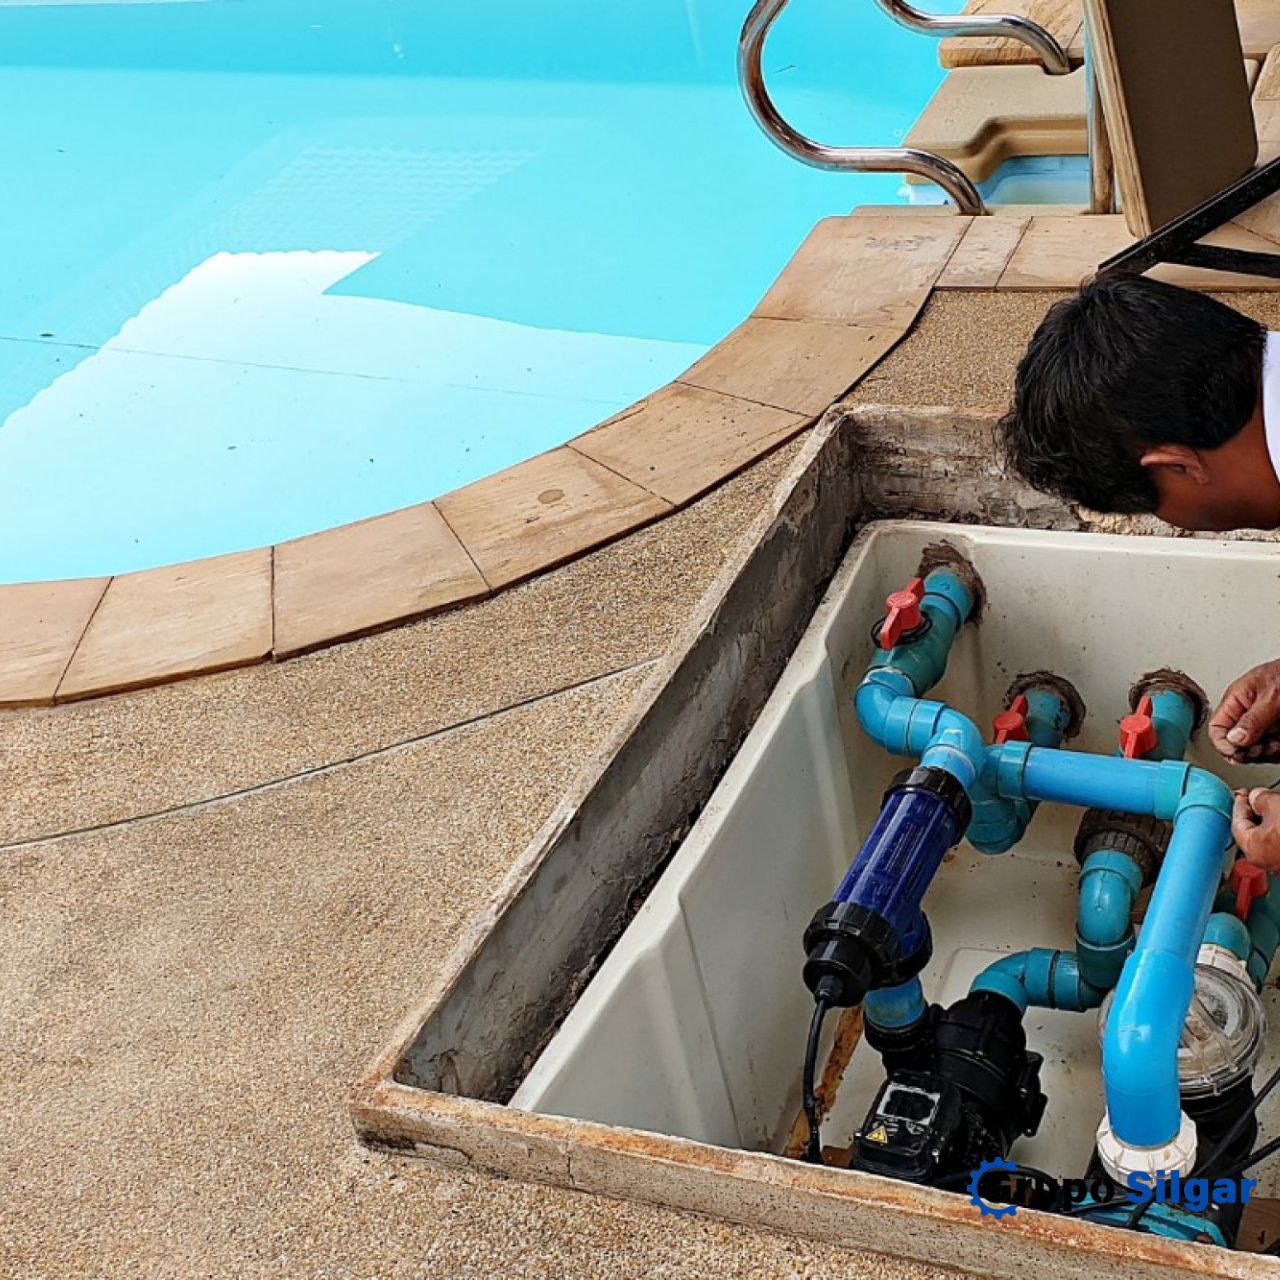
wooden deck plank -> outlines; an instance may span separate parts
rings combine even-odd
[[[1031,219],[994,215],[975,219],[938,280],[937,288],[991,289],[997,286],[1009,262],[1030,225]]]
[[[813,417],[679,383],[661,389],[631,412],[602,425],[570,442],[572,448],[678,506],[685,503],[801,431]]]
[[[818,223],[753,313],[764,318],[819,321],[905,330],[913,321],[970,223],[966,217],[908,217],[896,215],[827,218]]]
[[[874,327],[752,317],[742,324],[677,379],[680,383],[722,393],[804,415],[817,416],[872,367],[903,337],[900,327]]]
[[[999,282],[999,289],[1075,289],[1096,271],[1097,265],[1133,242],[1122,215],[1085,216],[1074,218],[1033,218]],[[1280,281],[1179,266],[1161,266],[1148,274],[1185,287],[1207,290],[1274,291],[1280,289]],[[1275,245],[1241,225],[1229,225],[1205,238],[1205,243],[1270,252],[1275,251]]]
[[[968,0],[964,12],[970,14],[1013,14],[1030,18],[1050,32],[1073,58],[1073,63],[1078,66],[1083,60],[1083,12],[1081,0]],[[1038,64],[1039,59],[1030,47],[1020,42],[998,37],[952,37],[941,42],[939,56],[942,66],[949,68],[989,65]]]
[[[1083,6],[1080,0],[970,0],[964,11],[970,13],[1015,13],[1031,17],[1045,26],[1065,45],[1073,65],[1081,65],[1084,54]],[[1026,44],[1002,39],[953,37],[941,42],[938,55],[942,66],[949,68],[988,65],[1022,65],[1039,63],[1035,54]],[[1244,56],[1261,62],[1280,41],[1280,7],[1275,0],[1235,0]]]

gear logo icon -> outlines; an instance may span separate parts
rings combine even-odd
[[[989,1216],[999,1220],[1017,1213],[1017,1205],[992,1206],[983,1201],[979,1191],[980,1181],[985,1174],[995,1168],[1013,1172],[1018,1167],[1015,1163],[999,1158],[989,1161],[985,1161],[974,1171],[968,1186],[971,1204],[979,1209],[983,1217]]]

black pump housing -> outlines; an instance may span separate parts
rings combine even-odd
[[[933,1005],[911,1026],[889,1029],[867,1023],[867,1041],[883,1055],[888,1076],[855,1139],[854,1168],[928,1185],[973,1170],[983,1161],[1006,1156],[1015,1138],[1036,1133],[1048,1101],[1038,1086],[1042,1056],[1027,1050],[1020,1009],[995,992],[974,992],[945,1010]]]

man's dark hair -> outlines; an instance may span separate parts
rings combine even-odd
[[[1034,487],[1101,512],[1132,513],[1153,512],[1159,502],[1156,485],[1139,460],[1148,446],[1173,443],[1210,451],[1241,432],[1256,408],[1260,389],[1265,327],[1209,296],[1140,276],[1117,276],[1088,282],[1077,295],[1054,305],[1043,320],[1017,370],[1013,407],[1000,423],[1004,452],[1011,466]]]

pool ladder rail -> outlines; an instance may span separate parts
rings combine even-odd
[[[757,0],[743,25],[738,48],[738,80],[749,109],[764,133],[785,153],[806,164],[823,170],[915,174],[935,182],[954,202],[962,215],[986,214],[984,201],[973,182],[952,161],[922,149],[898,147],[832,147],[816,141],[794,129],[779,112],[768,93],[762,66],[763,49],[770,29],[790,0]],[[1061,75],[1071,71],[1068,55],[1053,35],[1031,19],[1018,15],[978,14],[946,16],[923,13],[903,0],[874,0],[877,5],[903,27],[937,37],[998,36],[1018,40],[1035,50],[1048,74]],[[1097,207],[1112,183],[1098,174],[1103,162],[1109,176],[1110,157],[1101,136],[1101,116],[1092,90],[1089,94],[1091,155],[1094,161],[1093,202]]]

